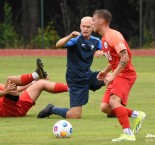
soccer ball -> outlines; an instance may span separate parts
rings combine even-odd
[[[72,126],[68,121],[64,120],[59,120],[61,121],[56,122],[54,126],[53,127],[53,132],[56,137],[61,138],[67,138],[71,136],[72,132]]]

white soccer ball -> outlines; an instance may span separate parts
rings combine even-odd
[[[64,120],[59,120],[61,121],[56,122],[54,126],[53,127],[53,132],[56,137],[61,138],[67,138],[71,136],[72,132],[72,126],[68,121]]]

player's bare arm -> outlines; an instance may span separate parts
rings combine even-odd
[[[125,49],[121,51],[120,51],[119,55],[120,57],[120,61],[118,65],[113,74],[115,77],[125,68],[129,60],[129,58],[128,53],[126,49]]]
[[[17,88],[18,92],[22,92],[32,85],[32,83],[29,84],[24,86],[18,86]]]
[[[128,53],[126,49],[125,49],[121,51],[120,51],[119,55],[120,57],[120,61],[117,67],[112,74],[107,76],[105,79],[106,86],[108,87],[109,85],[120,72],[122,72],[122,71],[126,66],[129,60],[129,58]]]
[[[99,81],[103,81],[107,75],[112,69],[110,63],[103,71],[99,72],[99,75],[98,73],[97,78]]]
[[[71,34],[59,40],[56,44],[56,48],[60,48],[64,47],[67,42],[72,38],[75,38],[80,35],[80,33],[76,31],[73,31]]]

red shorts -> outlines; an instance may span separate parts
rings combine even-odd
[[[102,103],[106,103],[109,104],[110,98],[111,95],[115,94],[117,96],[121,98],[122,104],[123,105],[125,105],[126,107],[128,100],[128,96],[131,89],[136,79],[136,76],[132,76],[132,77],[125,78],[118,76],[114,79],[114,80],[108,87],[106,91],[102,100]]]
[[[19,100],[18,102],[15,102],[5,97],[0,98],[0,117],[21,117],[26,115],[26,114],[33,105],[35,105],[35,101],[34,103],[33,100],[32,100],[27,92],[28,91],[25,91],[20,95]]]

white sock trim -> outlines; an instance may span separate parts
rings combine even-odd
[[[139,111],[133,111],[131,117],[133,118],[137,118],[139,115]]]
[[[131,129],[132,128],[126,128],[124,129],[123,130],[124,134],[130,135],[134,135]]]
[[[33,71],[32,76],[34,80],[39,78],[39,76],[35,71],[34,73]]]

